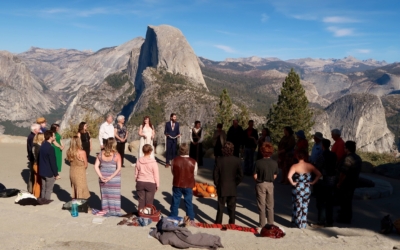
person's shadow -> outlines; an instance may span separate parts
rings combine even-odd
[[[90,196],[88,200],[87,201],[89,205],[91,208],[95,208],[101,210],[102,206],[101,204],[101,200],[98,195],[93,192],[90,191]]]
[[[137,158],[134,156],[130,154],[125,154],[125,160],[129,161],[131,164],[135,164],[137,162]]]
[[[25,183],[28,184],[29,179],[30,175],[30,170],[28,169],[23,169],[21,172],[21,176]]]
[[[91,155],[89,155],[88,159],[88,163],[91,164],[93,164],[94,166],[96,159],[97,158]]]
[[[54,184],[53,192],[57,195],[57,198],[61,201],[67,202],[72,200],[70,193],[65,190],[61,188],[59,184]]]

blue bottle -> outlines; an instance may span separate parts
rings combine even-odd
[[[76,200],[72,200],[71,212],[71,216],[73,217],[77,217],[78,215],[78,204]]]

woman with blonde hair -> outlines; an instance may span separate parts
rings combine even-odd
[[[36,134],[33,140],[33,153],[34,157],[33,174],[34,178],[33,179],[32,193],[36,198],[40,198],[41,188],[41,178],[39,174],[38,157],[38,156],[42,142],[45,140],[44,135],[43,133],[40,133]]]
[[[94,167],[96,172],[99,177],[99,181],[101,193],[102,209],[97,215],[120,216],[121,214],[121,172],[121,158],[120,154],[116,151],[116,140],[112,137],[107,139],[103,149],[99,154],[96,159]]]
[[[86,152],[82,148],[81,138],[75,136],[71,138],[70,147],[67,151],[67,159],[70,163],[70,178],[72,191],[71,196],[72,199],[87,199],[91,196],[88,187],[86,177],[86,170],[88,165]]]

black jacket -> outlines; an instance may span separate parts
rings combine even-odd
[[[238,157],[232,156],[223,156],[218,159],[216,167],[214,169],[214,176],[213,174],[214,183],[217,187],[217,192],[218,196],[224,197],[229,196],[236,196],[237,194],[236,189],[242,180],[243,176],[243,173],[241,165],[241,161]]]

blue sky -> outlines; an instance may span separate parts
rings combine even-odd
[[[362,1],[334,0],[250,0],[246,1],[202,0],[188,0],[174,1],[170,0],[96,1],[71,0],[67,1],[0,1],[0,20],[0,50],[6,50],[15,53],[26,51],[32,46],[46,48],[72,48],[81,50],[90,49],[94,51],[106,47],[118,45],[139,36],[145,37],[147,25],[167,24],[179,28],[186,37],[198,56],[202,56],[214,60],[251,56],[270,57],[277,57],[285,60],[295,58],[341,58],[351,55],[361,59],[372,58],[389,62],[400,61],[400,4],[400,0]]]

